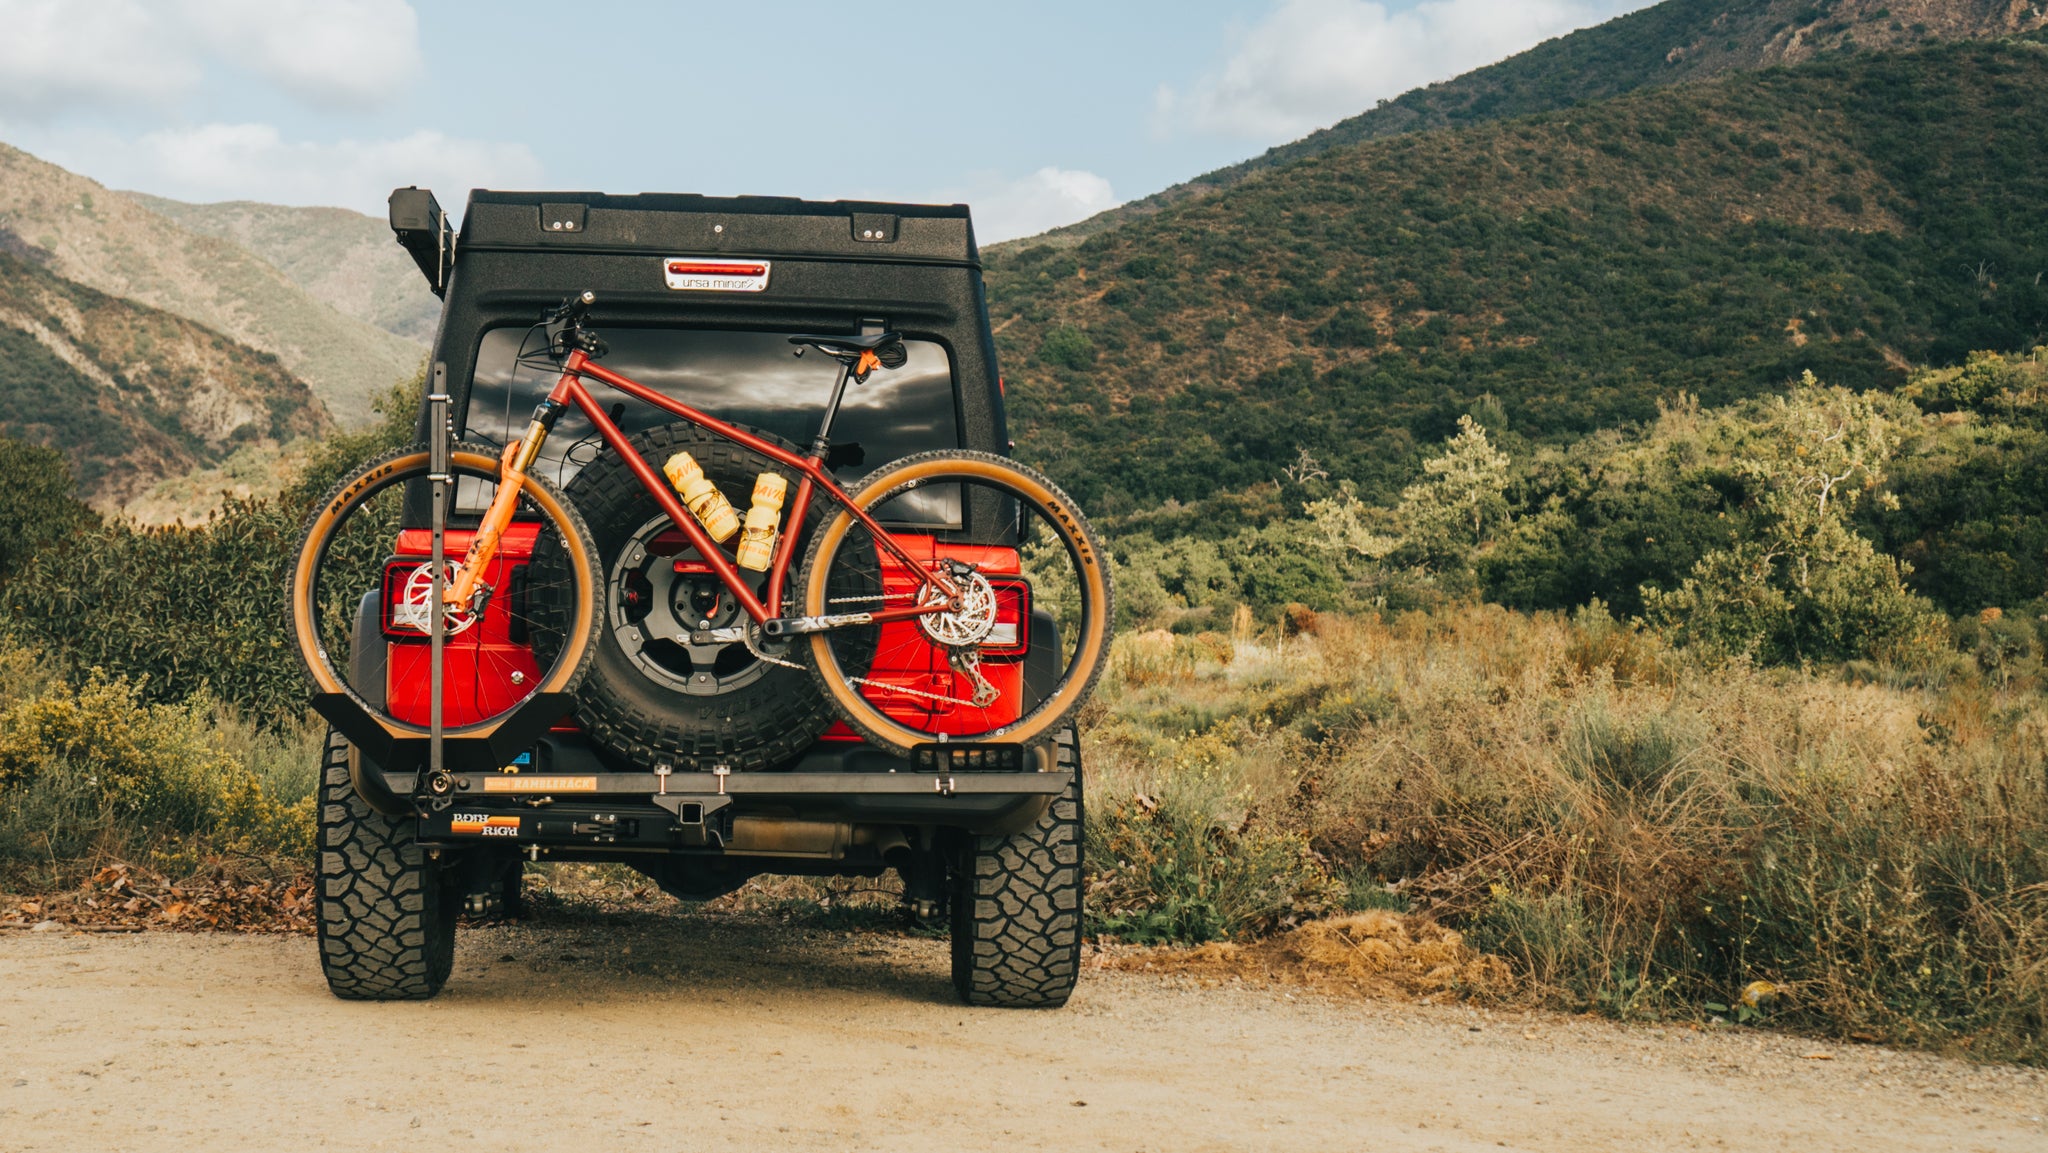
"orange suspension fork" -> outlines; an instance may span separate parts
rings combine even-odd
[[[444,595],[444,602],[451,606],[468,606],[482,581],[481,577],[495,557],[502,534],[513,518],[528,468],[537,455],[540,441],[545,439],[546,431],[536,421],[525,437],[506,448],[502,457],[497,492]]]
[[[513,519],[526,477],[549,433],[553,412],[560,409],[551,392],[549,401],[537,412],[525,435],[507,447],[501,457],[497,491],[451,581],[444,592],[444,602],[451,607],[464,608],[471,603],[495,555],[503,533]],[[569,365],[555,391],[560,393],[585,355],[579,350],[571,354]],[[544,420],[542,412],[550,414]]]

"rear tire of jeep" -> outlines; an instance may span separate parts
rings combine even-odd
[[[645,623],[673,610],[649,600],[640,624],[627,623],[622,600],[627,578],[645,582],[646,562],[628,573],[620,565],[622,551],[634,544],[644,547],[660,509],[617,452],[605,451],[570,482],[565,489],[589,526],[596,551],[598,630],[595,658],[578,692],[578,715],[597,744],[635,764],[673,763],[679,769],[706,769],[716,762],[735,770],[765,768],[789,759],[808,747],[835,717],[831,708],[811,686],[806,670],[761,663],[739,641],[726,645],[705,666],[695,663],[700,652],[669,642],[645,640]],[[688,451],[742,516],[748,507],[757,474],[770,470],[784,476],[793,495],[798,476],[757,453],[686,424],[672,424],[637,433],[629,439],[634,450],[658,468],[676,451]],[[728,593],[717,589],[719,624],[740,624],[748,620]],[[792,663],[803,660],[796,647],[786,641],[775,643],[775,655]],[[826,502],[812,501],[804,532],[822,520]],[[796,449],[772,434],[749,429],[784,448]],[[694,691],[700,675],[710,677],[711,689]],[[766,574],[748,574],[765,586]],[[630,652],[622,636],[639,647]]]
[[[357,795],[349,781],[349,743],[330,730],[323,754],[318,801],[316,903],[318,944],[323,971],[333,995],[346,1000],[425,1000],[439,992],[452,972],[458,899],[450,886],[451,878],[413,839],[414,818],[381,815]]]
[[[952,976],[959,995],[969,1005],[1018,1008],[1058,1008],[1067,1002],[1079,977],[1083,921],[1083,791],[1078,735],[1071,723],[1055,732],[1057,766],[1075,773],[1071,784],[1030,828],[1009,836],[973,836],[964,847],[952,897],[951,940]]]

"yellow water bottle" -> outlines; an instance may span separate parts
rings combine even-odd
[[[739,530],[739,518],[720,490],[706,478],[701,467],[688,452],[678,452],[668,459],[663,469],[665,475],[681,496],[685,504],[715,541],[725,542]]]
[[[737,548],[736,562],[740,567],[755,571],[766,571],[770,566],[777,534],[777,528],[787,489],[787,481],[777,473],[763,472],[758,477],[753,491],[751,507],[746,517],[742,536]]]

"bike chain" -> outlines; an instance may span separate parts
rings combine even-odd
[[[977,687],[974,697],[963,699],[878,681],[866,677],[850,676],[846,678],[849,683],[881,689],[890,692],[919,697],[948,704],[986,707],[1000,692],[980,674],[978,655],[960,663]],[[828,604],[838,605],[856,602],[876,602],[890,599],[890,593],[861,596],[847,596],[828,598]],[[765,662],[789,668],[804,668],[801,664],[772,656],[760,651],[753,646],[750,631],[747,645],[756,657]],[[905,594],[894,594],[900,600]]]
[[[868,686],[894,693],[919,697],[950,704],[984,708],[991,698],[984,698],[984,692],[992,695],[1000,692],[980,676],[977,668],[970,672],[978,686],[976,696],[971,699],[956,698],[903,686],[876,681],[865,677],[849,676],[845,679],[850,683]]]
[[[971,667],[971,674],[977,685],[977,693],[974,699],[955,698],[922,690],[876,681],[866,677],[850,676],[846,678],[849,683],[883,689],[890,692],[921,697],[944,703],[975,706],[985,692],[994,692],[993,686],[980,676],[977,663]],[[754,650],[749,646],[759,660],[770,664],[793,669],[804,669],[804,665]]]

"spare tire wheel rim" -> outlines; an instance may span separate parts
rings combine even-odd
[[[760,679],[770,667],[742,641],[700,644],[690,639],[697,629],[720,629],[746,624],[749,618],[714,573],[678,572],[678,565],[701,560],[696,550],[685,542],[680,549],[666,553],[654,547],[656,540],[673,528],[668,516],[658,515],[640,526],[624,544],[607,577],[607,628],[625,657],[650,681],[689,695],[714,696],[740,689]]]

